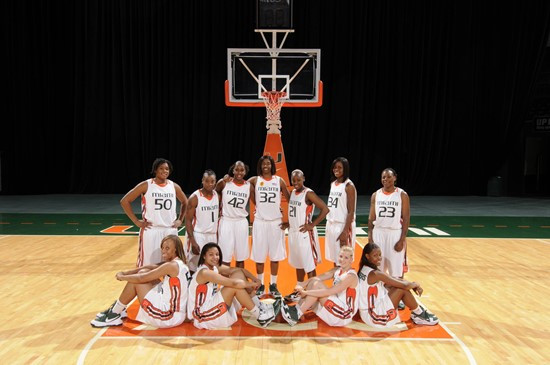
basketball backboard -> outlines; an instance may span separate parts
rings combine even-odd
[[[226,101],[226,106],[253,106],[264,107],[264,98],[261,92],[268,91],[285,91],[286,95],[284,103],[284,107],[317,107],[322,105],[322,83],[320,79],[320,49],[229,48],[227,52],[227,62],[228,78],[225,85]]]

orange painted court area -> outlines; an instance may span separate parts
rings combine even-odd
[[[346,327],[329,327],[312,312],[307,312],[297,326],[290,327],[280,316],[266,328],[262,328],[257,325],[256,321],[248,320],[247,312],[239,311],[238,321],[228,328],[213,330],[204,330],[195,328],[192,323],[188,322],[176,327],[167,329],[160,329],[148,326],[134,320],[140,306],[136,300],[128,309],[129,318],[124,321],[123,326],[109,328],[101,337],[222,337],[252,337],[263,336],[267,337],[304,338],[341,338],[362,339],[385,338],[420,339],[452,339],[451,335],[440,325],[432,326],[417,326],[410,319],[410,313],[408,308],[399,312],[403,323],[390,329],[379,329],[368,326],[362,322],[357,314],[353,323]],[[280,263],[278,281],[278,288],[282,294],[286,295],[293,291],[296,280],[295,270],[285,260]],[[317,274],[322,273],[328,270],[334,265],[330,262],[324,260],[317,268]],[[358,268],[362,248],[356,243],[354,268]],[[252,274],[256,272],[254,263],[250,260],[246,260],[245,266]],[[266,261],[265,270],[265,279],[269,279],[269,265]],[[324,237],[319,237],[322,252],[324,257]]]

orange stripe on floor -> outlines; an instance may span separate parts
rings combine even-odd
[[[117,234],[126,233],[125,231],[134,226],[122,225],[114,225],[112,226],[107,228],[99,232],[104,233],[110,233]]]

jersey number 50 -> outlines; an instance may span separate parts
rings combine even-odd
[[[155,199],[155,210],[160,210],[164,209],[166,210],[170,210],[172,206],[172,200],[168,199],[164,200],[165,199]]]

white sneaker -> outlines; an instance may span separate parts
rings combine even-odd
[[[260,306],[260,314],[257,320],[260,325],[265,328],[266,327],[275,319],[275,310],[272,304],[265,304]]]
[[[297,324],[302,314],[299,307],[297,305],[291,306],[290,306],[283,302],[282,306],[281,313],[283,317],[291,327]]]
[[[109,308],[103,311],[96,314],[96,319],[100,318],[102,316],[106,315],[109,310],[113,310],[112,309],[116,303],[116,300]],[[126,307],[120,314],[122,319],[126,318],[128,317]]]
[[[417,315],[412,312],[411,313],[411,318],[414,323],[420,325],[434,325],[438,324],[439,320],[434,314],[430,313],[425,309],[423,308],[422,312],[418,315]]]
[[[91,321],[90,324],[94,327],[103,328],[101,327],[117,326],[122,325],[123,322],[121,318],[121,314],[119,313],[115,313],[110,310],[108,310],[104,315]]]

